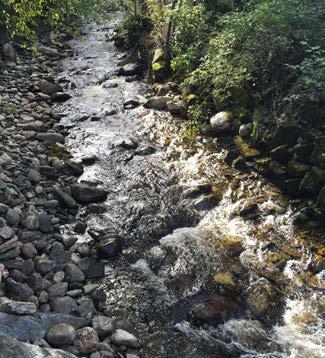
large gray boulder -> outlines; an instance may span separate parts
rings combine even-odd
[[[0,331],[0,358],[61,358],[76,358],[76,356],[70,353],[61,350],[51,349],[45,349],[35,345],[20,342],[14,338],[11,337]]]

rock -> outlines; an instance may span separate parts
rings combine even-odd
[[[175,116],[179,116],[185,118],[187,118],[187,107],[184,101],[182,100],[175,100],[167,102],[167,109],[171,114]]]
[[[6,166],[8,164],[12,163],[12,158],[6,153],[4,153],[0,155],[0,166]]]
[[[138,64],[134,63],[129,63],[131,64],[127,64],[121,68],[120,67],[119,74],[119,75],[124,76],[132,76],[141,74],[141,68]]]
[[[38,84],[40,92],[41,92],[48,95],[52,95],[57,92],[61,92],[63,91],[62,87],[55,83],[47,81],[48,80],[43,80]]]
[[[149,99],[143,106],[148,109],[164,110],[166,107],[166,106],[168,99],[167,97],[153,97]]]
[[[53,101],[60,102],[64,102],[68,100],[73,97],[68,93],[66,92],[57,92],[51,95],[51,100]]]
[[[120,147],[126,149],[136,149],[138,146],[137,142],[132,138],[124,138],[117,140],[113,143],[113,147]]]
[[[83,318],[70,315],[54,313],[45,314],[41,313],[40,316],[41,324],[45,331],[49,330],[51,327],[57,324],[64,323],[72,326],[76,329],[78,329],[86,325],[87,324],[87,320]]]
[[[66,294],[68,287],[68,283],[66,282],[59,282],[50,287],[48,291],[49,296],[50,300],[53,300],[58,297],[62,297]]]
[[[29,180],[33,183],[39,183],[41,179],[41,177],[39,171],[35,169],[30,169],[27,175]]]
[[[8,251],[17,247],[18,240],[17,237],[15,237],[11,239],[0,245],[0,254],[4,254],[3,253]]]
[[[19,210],[15,209],[13,209],[9,208],[6,214],[5,218],[8,224],[15,226],[19,224],[21,219],[21,213]]]
[[[272,149],[283,145],[294,146],[300,134],[301,130],[299,127],[292,125],[288,125],[290,126],[282,126],[277,128],[270,143],[271,150]]]
[[[85,281],[85,276],[83,272],[74,264],[72,263],[70,263],[66,265],[65,272],[65,277],[66,281],[70,283],[77,282],[81,282]]]
[[[233,115],[229,112],[219,112],[210,119],[210,124],[213,132],[217,134],[222,133],[229,132],[233,130]]]
[[[60,350],[46,348],[42,348],[38,346],[20,342],[17,340],[7,335],[0,331],[0,352],[1,358],[28,358],[37,357],[42,358],[40,357],[53,358],[76,358],[76,356],[67,352]]]
[[[78,206],[76,202],[70,195],[59,188],[55,187],[53,191],[54,194],[59,201],[63,206],[68,208],[73,209],[77,208]]]
[[[76,331],[74,327],[68,324],[64,323],[60,323],[53,326],[49,329],[46,335],[46,339],[51,345],[56,347],[68,345],[72,344],[76,337]]]
[[[120,346],[124,345],[130,348],[134,348],[137,349],[141,347],[141,344],[135,336],[126,331],[121,329],[117,329],[113,334],[111,337],[111,342],[116,345]]]
[[[15,65],[17,61],[17,56],[16,52],[11,43],[7,43],[2,46],[2,53],[3,59],[6,65]]]
[[[217,206],[220,201],[220,198],[219,198],[213,194],[209,194],[211,195],[207,195],[199,199],[195,202],[195,209],[201,211],[205,211],[210,210]]]
[[[244,138],[250,136],[252,131],[252,124],[250,123],[246,124],[242,124],[239,128],[239,133],[240,137]]]
[[[140,104],[140,99],[137,97],[131,97],[133,98],[129,98],[124,101],[123,106],[126,109],[132,109],[138,107]]]
[[[288,163],[288,173],[290,176],[297,177],[302,177],[309,171],[310,167],[311,166],[292,160],[291,159]]]
[[[288,145],[285,144],[275,148],[269,152],[272,159],[278,161],[282,163],[285,163],[289,161],[289,160],[292,156],[292,154],[290,153]]]
[[[122,242],[120,238],[110,238],[112,239],[107,239],[100,243],[97,247],[97,253],[98,257],[103,258],[111,258],[119,255],[122,251]]]
[[[21,315],[30,315],[35,313],[36,311],[36,307],[34,303],[30,302],[26,302],[14,301],[4,297],[0,297],[0,311],[2,312]]]
[[[25,283],[17,282],[10,278],[9,277],[6,281],[6,290],[8,294],[8,296],[16,300],[18,300],[27,301],[30,296],[34,294],[33,290],[26,284]]]
[[[322,187],[322,188],[319,193],[317,200],[317,206],[323,211],[325,211],[325,187]]]
[[[34,207],[32,206],[31,205],[28,209],[27,213],[24,214],[22,222],[23,226],[29,230],[37,230],[39,226],[38,214]]]
[[[34,258],[37,254],[37,251],[35,247],[32,243],[27,243],[23,245],[21,251],[22,256],[26,259],[30,259]]]
[[[89,155],[82,158],[82,164],[87,165],[92,165],[96,163],[99,159],[96,155]]]
[[[306,173],[301,182],[299,188],[305,193],[312,195],[317,195],[319,192],[322,186],[325,185],[325,170],[321,170],[320,168],[314,167],[311,170]]]
[[[100,316],[95,316],[92,321],[92,326],[96,331],[97,333],[100,338],[104,338],[111,335],[115,330],[116,328],[116,323],[114,319],[105,316],[99,315]]]
[[[51,219],[47,214],[43,213],[42,213],[38,215],[39,226],[38,228],[40,232],[44,233],[48,233],[52,231],[52,223]]]
[[[83,297],[79,300],[78,301],[79,305],[77,310],[78,314],[82,317],[88,318],[89,317],[91,318],[96,311],[96,309],[92,300],[92,299],[85,297]]]
[[[35,262],[35,267],[38,272],[43,276],[44,276],[53,270],[54,266],[54,262],[46,257],[41,257],[36,259]]]
[[[11,228],[7,226],[2,226],[4,227],[0,227],[0,238],[6,240],[10,239],[14,234],[14,232]]]
[[[69,296],[66,296],[62,297],[58,297],[53,300],[51,304],[51,306],[54,312],[63,314],[68,315],[72,313],[77,311],[77,305],[75,301],[70,297]]]
[[[105,266],[103,262],[96,261],[96,260],[92,258],[87,257],[83,259],[79,262],[79,266],[81,270],[85,275],[87,279],[103,278],[105,275]]]
[[[249,168],[246,161],[245,160],[242,156],[238,156],[235,160],[233,160],[232,164],[234,168],[240,171],[245,172],[249,171]]]
[[[240,136],[236,136],[234,140],[235,143],[239,150],[239,151],[243,158],[247,159],[251,159],[261,155],[260,151],[255,148],[252,147],[245,142]]]
[[[84,203],[90,203],[99,202],[103,201],[107,199],[107,193],[104,188],[90,186],[86,184],[73,184],[71,187],[71,192],[72,196],[77,202]]]
[[[83,221],[78,221],[74,227],[74,232],[78,234],[84,234],[86,232],[87,228],[87,223]]]
[[[34,317],[30,316],[21,316],[10,314],[0,313],[0,333],[5,332],[4,333],[21,341],[34,341],[43,338],[45,334],[45,330],[42,327],[39,320]],[[4,353],[1,349],[0,354]]]
[[[214,325],[217,325],[224,322],[233,317],[238,309],[238,305],[230,298],[218,297],[213,298],[201,301],[203,302],[194,303],[191,308],[190,313],[194,320],[202,323],[206,323]]]
[[[98,350],[98,347],[99,341],[97,333],[93,328],[89,327],[86,327],[81,329],[77,330],[76,338],[74,342],[74,344],[78,349],[81,355],[85,355],[89,354]]]
[[[65,142],[64,138],[61,134],[53,132],[49,132],[45,133],[38,133],[36,136],[37,139],[48,143],[63,143]]]
[[[78,177],[82,175],[84,171],[84,169],[82,163],[76,162],[70,160],[66,160],[65,163],[66,166],[73,174],[74,175]]]

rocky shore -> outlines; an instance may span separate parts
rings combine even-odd
[[[60,115],[53,110],[53,104],[67,100],[71,96],[54,80],[56,67],[61,59],[73,55],[69,45],[48,43],[42,44],[36,57],[26,50],[18,49],[18,56],[12,44],[7,43],[2,46],[2,60],[0,64],[0,125],[1,129],[0,160],[0,272],[1,277],[0,292],[0,357],[73,357],[78,356],[95,358],[123,357],[138,358],[141,344],[130,330],[129,322],[115,320],[102,314],[106,295],[101,291],[100,283],[105,274],[105,261],[119,253],[120,246],[115,239],[96,237],[89,243],[79,243],[76,234],[86,232],[87,223],[76,218],[80,205],[88,205],[88,211],[95,213],[104,210],[102,203],[107,197],[108,193],[94,182],[78,183],[78,178],[83,172],[83,165],[93,164],[92,158],[85,158],[83,163],[72,160],[64,145],[67,132],[59,125]],[[63,234],[63,225],[74,223],[74,233]]]

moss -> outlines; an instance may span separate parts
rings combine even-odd
[[[48,147],[48,156],[51,157],[55,157],[63,160],[67,160],[71,158],[71,156],[65,148],[56,144],[49,144]]]

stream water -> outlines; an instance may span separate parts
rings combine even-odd
[[[66,144],[76,159],[92,156],[97,156],[96,164],[86,167],[81,180],[101,183],[109,192],[105,213],[93,215],[81,210],[80,217],[87,219],[88,228],[104,237],[119,237],[124,243],[123,255],[108,262],[103,286],[107,295],[106,314],[133,323],[135,335],[143,341],[143,357],[195,358],[222,357],[325,357],[323,317],[325,305],[324,299],[325,275],[323,233],[319,230],[296,229],[293,223],[291,204],[277,189],[255,173],[241,174],[225,164],[223,159],[226,153],[215,139],[198,137],[189,146],[180,135],[180,122],[166,113],[146,109],[141,106],[127,110],[123,105],[127,99],[135,99],[143,104],[152,91],[144,81],[126,81],[126,77],[117,75],[119,62],[127,56],[117,51],[110,40],[121,17],[115,16],[105,25],[90,24],[82,35],[70,42],[75,55],[62,61],[62,71],[56,78],[69,89],[73,97],[58,109],[65,115],[60,124],[70,130]],[[93,240],[89,234],[84,234],[79,240]]]

